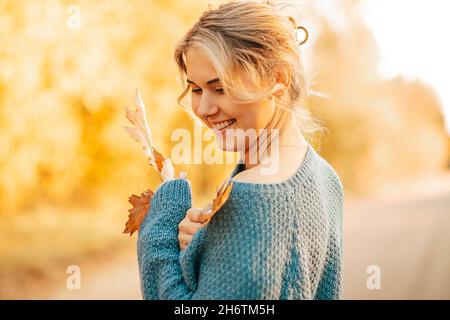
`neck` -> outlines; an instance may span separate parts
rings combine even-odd
[[[248,147],[243,155],[241,152],[241,162],[245,163],[246,170],[259,166],[263,161],[270,160],[271,157],[275,157],[274,152],[279,153],[276,155],[280,155],[280,149],[286,146],[293,146],[304,147],[307,143],[296,123],[292,117],[288,117],[281,127],[278,130],[268,129],[265,137],[259,137],[255,143],[258,146],[253,148]]]

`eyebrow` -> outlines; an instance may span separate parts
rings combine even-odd
[[[209,85],[220,81],[220,79],[219,78],[215,78],[215,79],[210,80],[206,82],[206,85]],[[191,80],[187,79],[187,81],[186,79],[187,83],[196,85],[195,82],[194,82]]]

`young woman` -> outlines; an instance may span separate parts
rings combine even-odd
[[[177,102],[191,91],[192,111],[203,123],[214,131],[220,149],[241,153],[241,160],[231,175],[233,186],[227,202],[206,225],[201,209],[191,208],[191,194],[189,182],[184,178],[167,181],[158,188],[153,197],[150,211],[141,226],[137,246],[142,295],[146,299],[337,299],[342,298],[342,231],[343,191],[341,183],[333,168],[316,152],[303,135],[314,127],[312,119],[303,116],[298,126],[296,119],[296,106],[301,105],[308,92],[299,54],[295,20],[284,16],[270,2],[240,1],[223,4],[216,9],[207,10],[187,33],[176,47],[175,60],[188,86]],[[259,133],[255,141],[242,139],[241,133],[250,131]],[[267,171],[267,163],[273,164]]]

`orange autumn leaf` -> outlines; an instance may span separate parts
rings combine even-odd
[[[125,108],[126,117],[134,127],[124,127],[132,139],[140,143],[143,147],[144,152],[148,157],[150,166],[156,170],[162,182],[169,180],[174,179],[175,173],[171,160],[165,157],[153,147],[151,132],[150,127],[146,118],[146,114],[145,105],[140,95],[139,90],[136,90],[134,101],[136,109],[134,110]],[[123,233],[129,233],[130,237],[135,231],[139,230],[140,226],[146,215],[149,209],[151,200],[153,196],[153,192],[149,189],[143,192],[140,197],[135,195],[130,196],[128,201],[134,206],[128,210],[130,213]]]
[[[213,201],[212,205],[212,209],[211,213],[207,215],[207,221],[205,222],[209,222],[211,219],[220,209],[226,202],[231,192],[231,190],[233,186],[233,181],[229,180],[228,178],[216,192],[216,197]]]
[[[132,208],[128,210],[130,213],[128,217],[128,221],[126,222],[126,226],[123,232],[125,234],[129,233],[131,238],[133,233],[139,229],[142,222],[147,214],[149,210],[152,197],[154,193],[149,189],[141,193],[141,196],[134,195],[134,194],[130,196],[128,201],[132,204]]]
[[[174,179],[174,169],[171,160],[162,156],[163,155],[154,149],[150,127],[146,118],[146,114],[145,105],[140,95],[139,90],[136,89],[135,97],[134,98],[135,110],[125,108],[126,117],[134,127],[124,127],[132,139],[140,143],[143,147],[144,152],[148,156],[150,164],[157,172],[162,182],[169,180]]]
[[[155,159],[157,166],[158,170],[161,172],[163,170],[164,162],[165,158],[163,157],[161,153],[160,153],[155,149],[153,147],[154,156],[155,154]]]
[[[142,192],[141,196],[131,195],[128,201],[134,206],[128,210],[130,213],[127,220],[125,229],[123,233],[132,235],[134,232],[139,230],[141,224],[149,210],[151,200],[153,196],[153,192],[149,189],[146,191]],[[170,162],[167,166],[167,160],[157,150],[153,148],[153,152],[158,171],[159,174],[168,167],[170,168]],[[153,158],[149,157],[149,162],[152,167],[152,159]]]

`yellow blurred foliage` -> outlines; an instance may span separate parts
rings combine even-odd
[[[156,142],[160,149],[166,151],[174,118],[183,119],[181,125],[191,128],[191,121],[175,103],[181,88],[176,81],[176,71],[172,56],[173,45],[184,33],[197,15],[206,7],[205,2],[198,2],[180,7],[176,3],[153,1],[118,2],[100,1],[96,2],[80,1],[73,5],[68,1],[44,1],[30,2],[10,1],[1,3],[0,34],[0,119],[2,134],[0,138],[0,172],[2,176],[0,187],[0,214],[10,213],[48,202],[57,205],[92,204],[105,195],[127,199],[128,193],[139,192],[150,184],[155,187],[156,180],[137,144],[131,141],[122,128],[126,123],[123,108],[131,105],[135,87],[139,87],[143,92]]]
[[[407,80],[401,77],[385,80],[378,75],[377,67],[380,59],[377,46],[371,33],[364,23],[358,9],[359,1],[349,0],[340,0],[342,17],[346,22],[345,28],[337,29],[326,18],[318,16],[318,29],[320,33],[314,46],[312,59],[318,75],[315,80],[319,91],[323,91],[329,95],[330,99],[312,99],[311,103],[329,131],[323,138],[322,155],[330,161],[340,175],[347,192],[364,193],[379,188],[387,183],[436,174],[449,168],[449,138],[445,128],[444,119],[441,105],[433,88],[422,83],[418,80]]]
[[[2,134],[0,138],[0,172],[2,179],[0,186],[0,214],[30,208],[43,202],[58,205],[91,205],[106,196],[126,198],[128,194],[140,192],[149,186],[155,189],[157,178],[146,165],[139,146],[129,139],[121,127],[126,124],[123,108],[130,105],[135,87],[142,89],[157,146],[168,156],[174,143],[170,139],[171,131],[177,128],[193,129],[193,122],[175,103],[181,89],[172,57],[173,46],[207,6],[207,1],[183,3],[178,1],[90,2],[47,1],[27,2],[6,1],[1,3],[0,36],[0,119]],[[435,171],[445,167],[448,161],[448,143],[439,104],[432,90],[418,82],[408,82],[402,79],[382,80],[377,73],[378,54],[375,42],[355,10],[356,1],[342,1],[341,9],[348,22],[345,30],[335,31],[325,17],[318,12],[313,13],[319,35],[313,49],[313,62],[317,72],[318,90],[328,92],[332,98],[310,101],[330,132],[324,138],[322,153],[335,166],[349,190],[360,191],[378,186],[386,180]],[[193,165],[179,168],[187,171],[192,180],[197,198],[209,199],[230,166]]]

